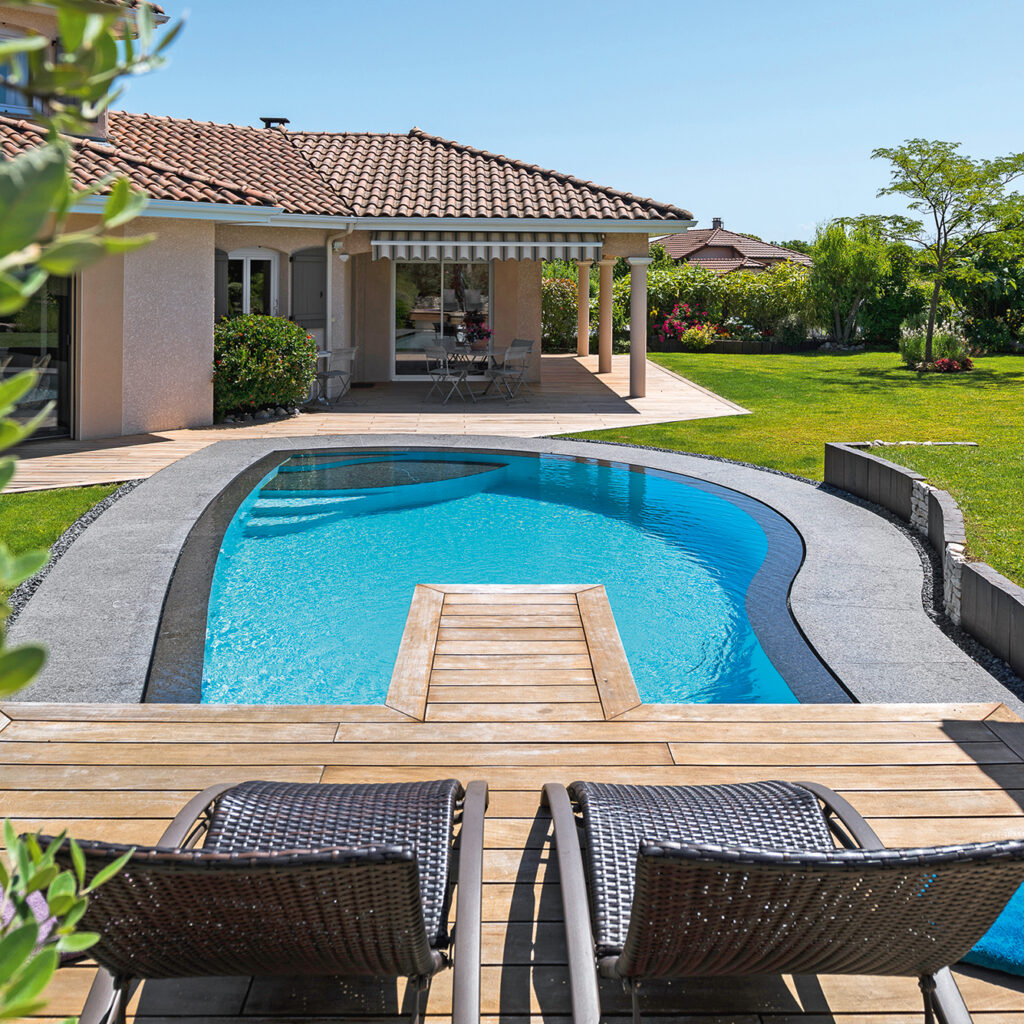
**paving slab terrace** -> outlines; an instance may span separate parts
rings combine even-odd
[[[437,394],[428,398],[429,383],[393,383],[353,389],[333,407],[304,412],[298,417],[265,423],[163,431],[150,434],[88,441],[62,439],[30,441],[19,447],[16,474],[8,492],[123,481],[148,477],[188,454],[223,439],[374,433],[479,434],[543,436],[608,428],[746,414],[747,410],[651,362],[647,362],[647,395],[639,399],[629,399],[629,355],[613,355],[611,373],[597,375],[597,356],[542,355],[542,383],[532,384],[532,396],[508,403],[498,397],[475,402],[454,399],[443,405]]]

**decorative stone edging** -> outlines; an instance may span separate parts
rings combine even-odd
[[[950,494],[931,485],[920,474],[865,451],[871,443],[849,443],[827,443],[825,447],[825,482],[885,507],[926,537],[941,557],[943,576],[943,602],[950,619],[1004,661],[1020,675],[1024,675],[1024,590],[982,562],[967,561],[966,537],[962,512]]]

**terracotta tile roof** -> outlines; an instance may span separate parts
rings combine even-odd
[[[574,177],[427,134],[416,127],[406,134],[288,132],[288,137],[306,159],[322,173],[356,217],[462,217],[659,220],[664,219],[693,219],[687,210],[604,187]]]
[[[74,182],[83,188],[95,184],[109,174],[124,175],[153,198],[159,199],[255,206],[273,205],[273,197],[209,177],[201,177],[181,168],[176,168],[156,159],[145,159],[104,143],[86,139],[68,139],[72,150],[71,172]],[[0,115],[0,153],[4,159],[9,159],[45,141],[45,130],[35,123]]]
[[[306,162],[283,131],[112,111],[108,120],[108,137],[119,153],[133,153],[148,161],[156,159],[195,175],[233,183],[233,187],[248,194],[269,197],[268,201],[290,213],[305,214],[344,215],[349,212],[347,207],[329,187],[319,173]]]
[[[700,229],[669,235],[657,240],[675,260],[682,259],[709,265],[713,262],[722,262],[722,257],[701,257],[700,250],[708,248],[729,248],[735,252],[735,259],[751,260],[757,268],[782,260],[786,260],[809,267],[813,262],[806,254],[793,250],[763,242],[746,235],[715,227],[708,229]]]
[[[304,133],[113,111],[108,114],[108,142],[75,140],[75,177],[84,187],[108,173],[124,174],[155,199],[187,199],[191,201],[276,206],[289,213],[338,216],[584,219],[612,219],[644,222],[693,218],[688,211],[442,139],[414,129],[407,134],[341,133]],[[5,147],[13,153],[38,143],[41,130],[30,122],[5,119]]]

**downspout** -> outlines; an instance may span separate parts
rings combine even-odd
[[[329,351],[333,351],[334,332],[333,330],[332,301],[333,258],[335,242],[344,240],[351,234],[355,227],[354,219],[344,231],[329,235],[326,240],[326,252],[325,335],[325,348]]]

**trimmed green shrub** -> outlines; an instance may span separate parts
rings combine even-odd
[[[577,283],[575,279],[564,277],[550,277],[544,276],[541,283],[542,289],[542,351],[561,351],[574,350],[576,345],[578,308],[577,303]]]
[[[284,318],[258,315],[248,315],[230,319],[223,319],[214,326],[214,371],[213,375],[214,409],[217,418],[229,413],[254,411],[279,406],[292,407],[306,400],[316,371],[317,349],[315,340],[302,327]]]

